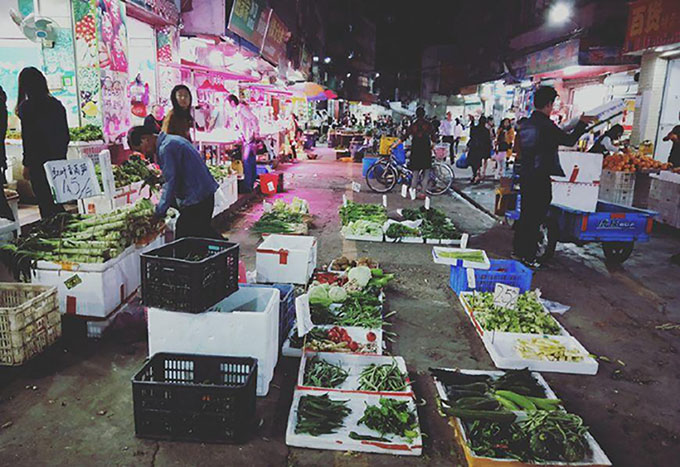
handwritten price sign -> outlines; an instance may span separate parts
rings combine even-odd
[[[49,161],[44,164],[48,182],[52,191],[55,202],[60,203],[97,196],[101,194],[100,186],[96,176],[93,162],[89,159],[72,159],[68,160],[63,160]]]
[[[516,307],[517,300],[520,292],[519,288],[500,283],[497,283],[495,286],[493,303],[498,307],[512,309]]]

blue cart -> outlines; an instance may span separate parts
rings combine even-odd
[[[548,259],[554,255],[557,242],[572,243],[580,246],[590,242],[601,242],[605,257],[608,261],[622,263],[629,257],[633,250],[635,242],[648,242],[656,212],[607,202],[598,201],[595,213],[586,212],[572,209],[558,205],[551,205],[546,220],[542,226],[537,255],[539,260]],[[518,195],[517,208],[506,213],[506,217],[510,220],[517,220],[519,216],[520,197]]]

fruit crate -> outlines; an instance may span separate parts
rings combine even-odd
[[[200,313],[238,290],[238,272],[239,244],[224,241],[192,237],[181,239],[141,255],[142,291],[142,301],[144,305],[156,308],[193,313]]]
[[[37,285],[14,283],[2,283],[0,287],[0,365],[9,366],[20,365],[43,351],[61,336],[61,320],[56,288]]]
[[[511,260],[498,260],[490,259],[491,267],[485,270],[479,269],[470,269],[459,266],[451,266],[450,277],[450,287],[458,294],[464,291],[493,292],[497,283],[500,283],[520,288],[520,294],[528,291],[531,287],[533,274],[532,270],[517,261]]]
[[[281,350],[282,346],[294,324],[296,320],[295,310],[295,287],[290,284],[240,284],[241,287],[277,288],[280,292],[279,317],[279,350]]]
[[[257,375],[257,360],[247,357],[230,357],[159,353],[150,358],[132,380],[135,432],[138,437],[164,440],[221,443],[241,443],[246,442],[254,426],[256,405],[255,390]]]

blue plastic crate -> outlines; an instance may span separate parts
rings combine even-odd
[[[450,277],[450,286],[457,294],[463,291],[493,292],[496,283],[500,283],[520,288],[521,294],[531,289],[531,284],[533,275],[533,271],[519,262],[512,260],[498,260],[490,259],[491,266],[488,270],[474,269],[476,287],[473,289],[469,287],[466,268],[459,266],[451,266]]]
[[[288,284],[239,284],[239,286],[244,287],[277,288],[280,292],[279,323],[279,350],[280,350],[290,331],[290,330],[295,322],[295,302],[294,285]]]

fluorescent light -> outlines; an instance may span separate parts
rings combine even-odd
[[[680,48],[676,49],[667,51],[661,54],[660,57],[665,58],[676,55],[680,54]]]
[[[380,73],[378,71],[375,75],[375,78],[379,78],[380,77]]]
[[[570,5],[564,2],[558,2],[551,7],[548,14],[548,18],[550,23],[555,24],[562,24],[570,18],[572,14],[572,10]]]
[[[351,76],[351,73],[347,73],[346,76],[348,78],[352,77]]]
[[[319,62],[319,57],[317,56],[313,56],[313,62]]]
[[[324,63],[327,64],[331,63],[331,58],[327,56],[327,57],[324,58]]]

